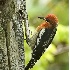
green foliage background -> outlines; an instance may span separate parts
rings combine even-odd
[[[69,1],[67,0],[26,0],[26,4],[27,8],[28,16],[30,27],[30,29],[33,33],[35,30],[35,28],[43,22],[42,20],[38,19],[38,16],[43,16],[44,18],[47,14],[51,13],[55,14],[58,18],[59,22],[58,25],[58,29],[55,37],[52,43],[49,47],[45,52],[41,58],[32,69],[29,70],[69,70],[68,65],[69,67],[68,61],[69,63],[68,58],[68,51],[64,50],[64,52],[60,51],[64,49],[62,48],[67,48],[69,43]],[[25,55],[25,59],[27,60],[25,62],[26,66],[29,61],[31,57],[31,52],[32,52],[30,47],[26,44],[26,40],[25,42],[25,53],[26,51]],[[58,52],[59,51],[61,52]]]

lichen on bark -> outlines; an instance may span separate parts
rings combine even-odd
[[[24,21],[27,19],[22,19],[22,15],[20,14],[19,10],[21,9],[23,13],[24,16],[23,17],[25,17],[26,8],[25,4],[26,6],[26,0],[1,0],[0,3],[0,69],[3,70],[24,70],[25,64],[24,48],[24,34],[22,25],[23,25],[22,21],[26,22]]]

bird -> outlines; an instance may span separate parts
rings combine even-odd
[[[39,60],[41,56],[42,56],[45,51],[45,48],[46,50],[51,43],[56,33],[58,24],[58,18],[53,14],[49,14],[45,17],[39,17],[37,18],[42,19],[45,21],[39,25],[36,29],[35,33],[34,34],[30,39],[29,45],[30,45],[33,51],[32,54],[32,56],[29,62],[25,68],[25,70],[29,70],[29,69],[33,68],[33,67],[37,61],[38,60]]]

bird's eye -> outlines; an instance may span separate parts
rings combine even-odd
[[[53,23],[50,19],[46,19],[45,21],[51,23],[49,24],[53,25]]]
[[[50,20],[48,19],[46,19],[46,22],[50,22]]]

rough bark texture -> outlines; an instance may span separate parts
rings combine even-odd
[[[27,22],[26,21],[26,16],[28,16],[24,14],[26,14],[26,1],[24,0],[0,0],[0,70],[24,70],[25,65],[24,62],[25,62],[24,59],[24,42],[23,44],[24,39],[24,35],[22,25],[23,25],[22,22],[22,17],[23,19],[23,23]]]

